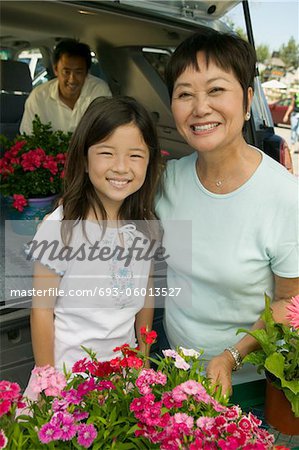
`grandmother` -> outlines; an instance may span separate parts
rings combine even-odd
[[[241,367],[242,358],[257,347],[256,341],[248,335],[235,335],[238,328],[261,328],[263,325],[259,317],[264,307],[264,292],[272,297],[274,318],[279,322],[286,322],[286,307],[291,297],[298,294],[299,263],[298,258],[298,191],[297,180],[286,169],[257,148],[247,144],[242,132],[245,122],[250,120],[250,110],[254,92],[254,82],[256,58],[254,49],[239,37],[214,31],[197,32],[185,40],[175,51],[166,70],[166,79],[171,100],[171,107],[178,131],[194,151],[191,155],[168,162],[165,177],[165,189],[157,203],[157,214],[165,226],[168,219],[182,219],[192,221],[192,269],[188,274],[184,258],[169,258],[168,277],[168,288],[183,288],[181,297],[167,297],[165,308],[164,328],[171,347],[182,346],[188,348],[203,349],[208,360],[207,373],[213,382],[221,383],[223,392],[230,392],[232,388],[232,372]],[[244,366],[240,372],[233,374],[233,384],[252,380],[257,376],[254,368]],[[167,253],[175,256],[177,242],[167,239],[167,225],[165,239]],[[189,282],[192,290],[191,305],[188,292],[184,288]]]

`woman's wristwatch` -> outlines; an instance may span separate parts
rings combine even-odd
[[[242,366],[242,358],[240,352],[233,346],[229,346],[231,347],[225,348],[225,351],[229,351],[232,356],[235,362],[235,364],[232,370],[235,371],[239,370]]]

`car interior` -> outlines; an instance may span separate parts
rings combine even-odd
[[[167,89],[163,79],[164,68],[174,48],[191,33],[202,27],[210,27],[222,31],[231,31],[223,17],[230,9],[237,6],[241,1],[150,1],[11,1],[3,0],[0,5],[1,29],[0,41],[1,53],[1,109],[0,132],[11,138],[17,134],[25,101],[34,85],[27,63],[20,60],[22,52],[39,54],[41,82],[53,77],[51,66],[51,53],[56,43],[63,38],[75,38],[88,44],[93,51],[94,61],[92,73],[107,81],[113,94],[120,94],[132,96],[142,103],[150,112],[157,126],[161,147],[172,158],[178,158],[193,152],[176,131],[172,117]],[[1,359],[0,363],[1,377],[15,381],[25,387],[33,364],[33,360],[30,337],[28,298],[10,298],[8,291],[8,270],[5,266],[5,258],[1,258],[1,268],[3,287],[0,313],[1,333]],[[252,117],[245,130],[246,140],[280,160],[281,139],[274,136],[273,122],[261,88],[257,79],[255,98],[252,110]],[[22,273],[20,269],[16,279],[19,283]]]

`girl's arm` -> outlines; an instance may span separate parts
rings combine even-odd
[[[32,305],[30,321],[31,323],[31,334],[34,357],[36,366],[43,366],[48,364],[54,367],[54,307],[56,300],[55,291],[59,286],[61,278],[56,273],[37,262],[34,265],[33,289],[42,291],[43,296],[37,295],[32,296]]]
[[[292,297],[298,295],[299,282],[299,278],[283,278],[275,275],[275,285],[274,300],[271,305],[274,321],[281,323],[288,324],[287,316],[288,312],[286,308]],[[223,353],[213,358],[208,365],[207,370],[208,376],[215,382],[220,382],[222,385],[222,391],[226,393],[232,391],[231,378],[232,368],[235,366],[235,360],[229,351],[223,351]],[[249,335],[245,335],[242,339],[237,342],[234,346],[239,352],[242,358],[243,358],[249,353],[258,349],[259,348],[259,344],[256,339]],[[251,330],[264,328],[264,322],[259,318],[256,323],[252,326]]]
[[[150,296],[149,293],[154,292],[153,285],[154,287],[153,278],[153,273],[151,268],[148,281],[147,288],[147,294],[145,298],[144,306],[136,315],[136,319],[135,324],[138,343],[141,352],[142,352],[147,356],[149,356],[150,345],[143,342],[140,331],[140,327],[146,327],[148,331],[151,331],[152,327],[154,312],[154,307],[155,303],[154,296]]]

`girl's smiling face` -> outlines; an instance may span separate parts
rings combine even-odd
[[[145,180],[149,159],[149,150],[138,127],[133,123],[117,127],[112,134],[107,138],[89,147],[87,155],[87,171],[91,182],[109,217],[116,218],[119,209],[126,198],[140,189]]]
[[[242,131],[245,117],[243,93],[242,87],[232,71],[225,71],[210,60],[208,67],[204,52],[198,52],[197,57],[199,71],[190,66],[178,77],[174,85],[172,100],[172,112],[179,132],[191,147],[200,152],[207,152],[228,149],[239,145],[243,140]],[[253,94],[252,89],[248,88],[248,109],[249,111]]]

